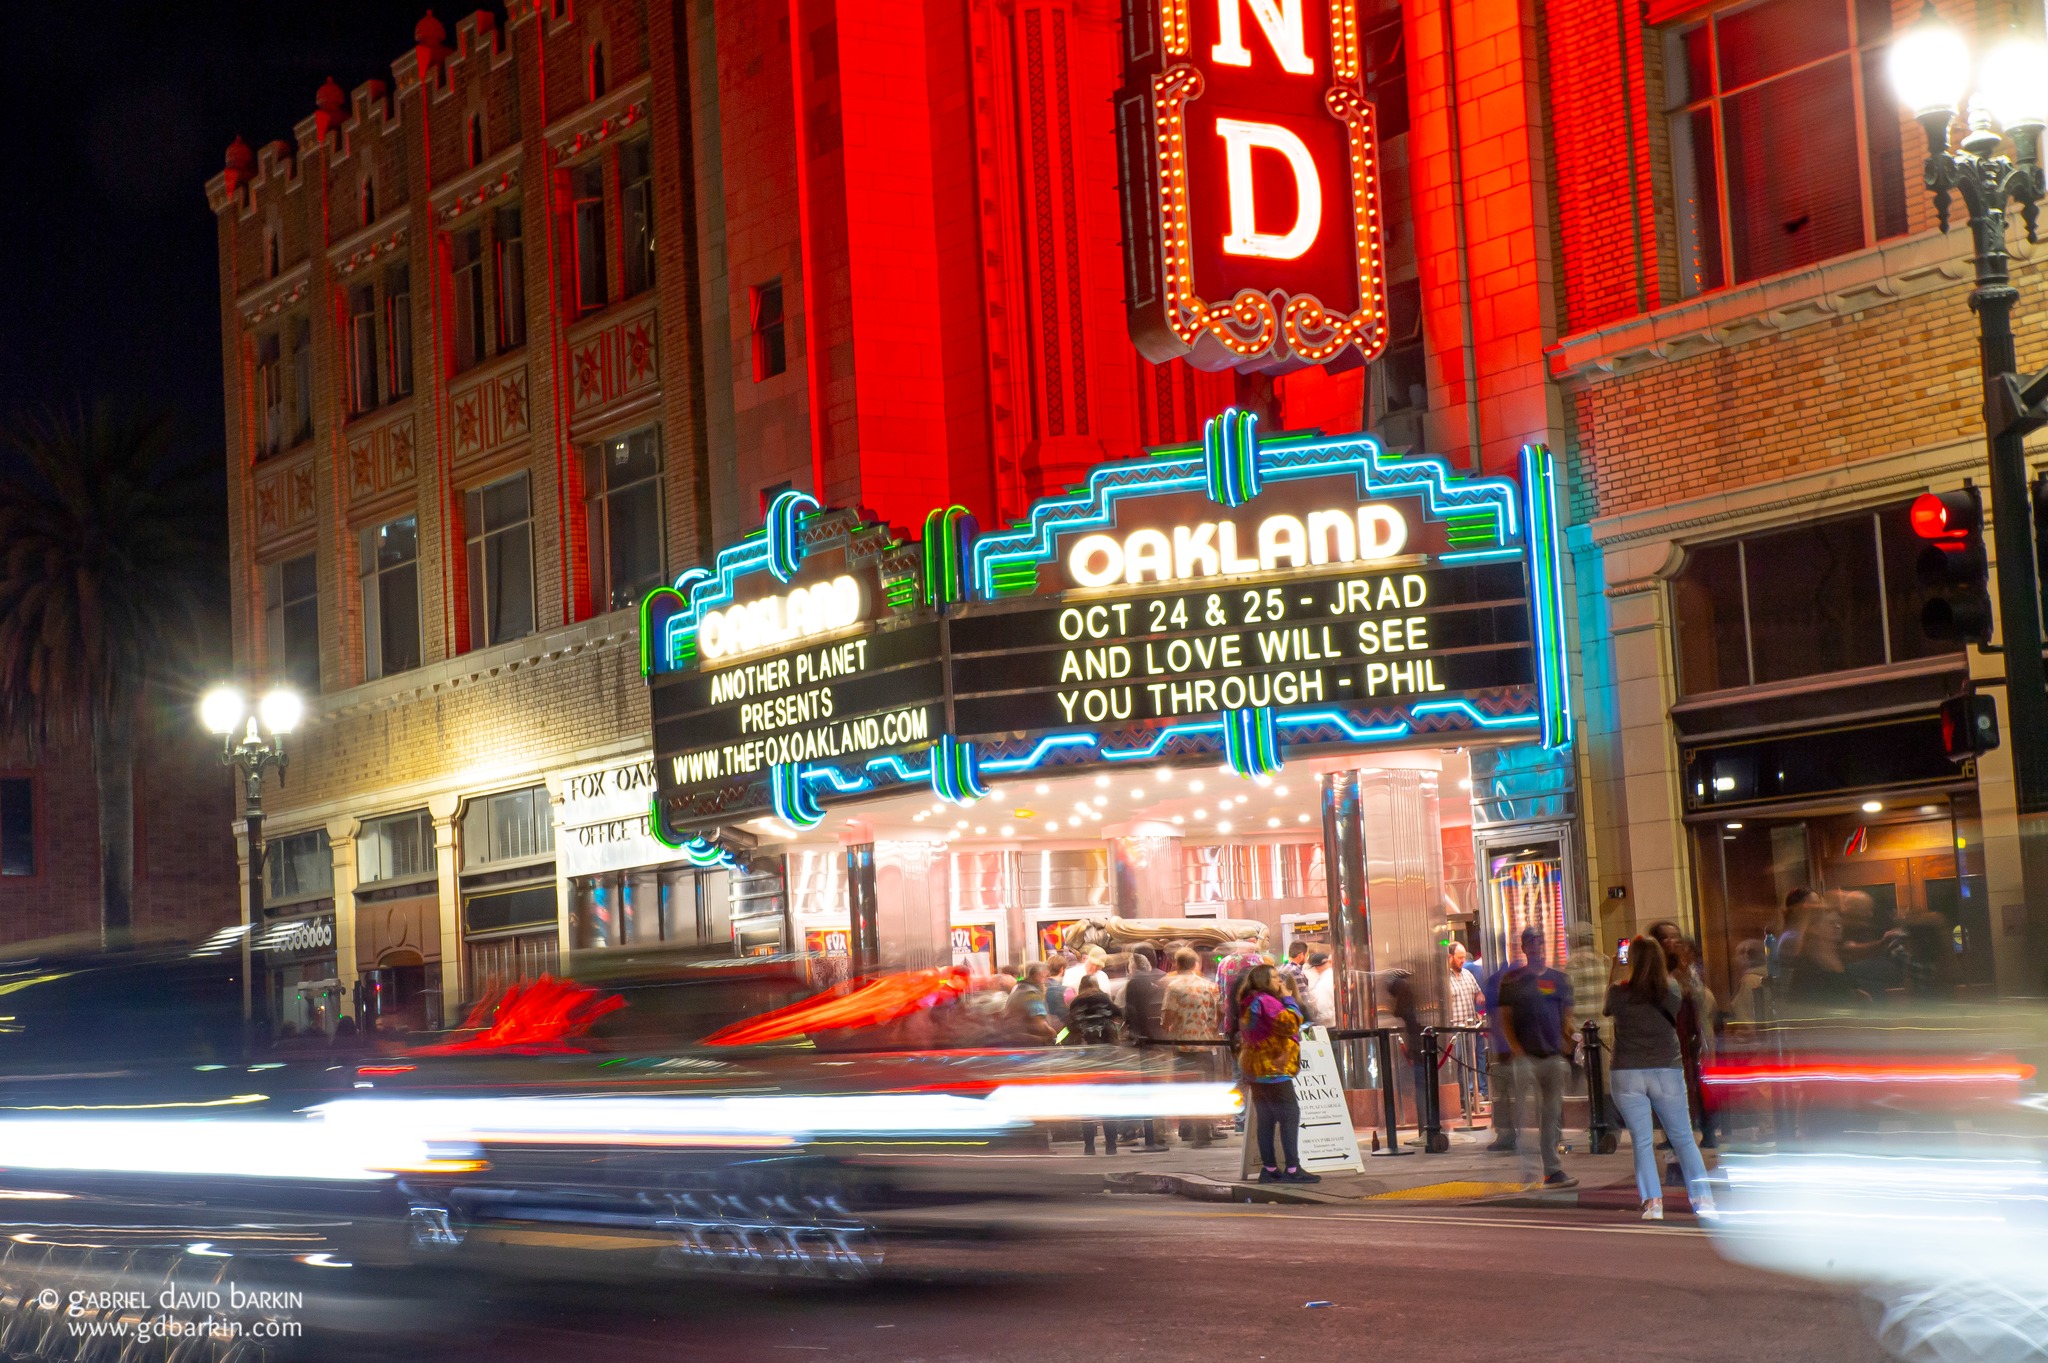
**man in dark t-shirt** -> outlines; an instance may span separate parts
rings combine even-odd
[[[1561,1138],[1562,1099],[1570,1071],[1574,995],[1568,975],[1546,963],[1546,945],[1542,931],[1529,927],[1520,936],[1526,963],[1502,974],[1498,991],[1500,1026],[1510,1052],[1510,1068],[1516,1093],[1515,1110],[1522,1124],[1518,1143],[1527,1182],[1535,1182],[1536,1156],[1539,1152],[1545,1188],[1570,1188],[1577,1183],[1563,1172],[1557,1149]],[[1531,1133],[1531,1122],[1538,1123],[1541,1133]],[[1539,1144],[1536,1151],[1530,1150],[1532,1138]]]

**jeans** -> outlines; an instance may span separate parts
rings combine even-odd
[[[1535,1182],[1536,1154],[1540,1152],[1542,1173],[1546,1176],[1562,1171],[1558,1148],[1561,1138],[1562,1101],[1571,1065],[1563,1054],[1543,1057],[1517,1055],[1509,1062],[1515,1096],[1515,1110],[1521,1120],[1518,1148],[1526,1182]],[[1539,1124],[1539,1151],[1530,1151],[1531,1120]]]
[[[1490,1072],[1496,1080],[1491,1095],[1491,1119],[1496,1143],[1504,1146],[1513,1144],[1516,1138],[1515,1113],[1515,1096],[1516,1084],[1510,1055],[1494,1053],[1490,1061]]]
[[[1298,1169],[1300,1109],[1292,1078],[1280,1081],[1248,1083],[1262,1164],[1267,1168]],[[1276,1125],[1279,1130],[1281,1147],[1284,1154],[1284,1166],[1276,1158],[1274,1135]]]
[[[1683,1173],[1688,1194],[1696,1210],[1710,1201],[1703,1160],[1692,1129],[1684,1070],[1675,1067],[1658,1069],[1618,1069],[1611,1072],[1612,1094],[1631,1136],[1636,1180],[1641,1200],[1660,1199],[1662,1186],[1653,1142],[1652,1115],[1662,1125]]]

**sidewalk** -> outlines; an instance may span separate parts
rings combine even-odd
[[[1450,1150],[1439,1154],[1422,1153],[1412,1131],[1404,1132],[1404,1155],[1374,1155],[1371,1130],[1362,1134],[1361,1172],[1327,1173],[1317,1185],[1264,1185],[1242,1179],[1241,1137],[1230,1136],[1205,1149],[1175,1143],[1167,1152],[1139,1153],[1129,1146],[1115,1156],[1083,1154],[1077,1142],[1061,1140],[1046,1154],[985,1156],[1019,1160],[1071,1187],[1121,1194],[1173,1195],[1199,1201],[1303,1204],[1353,1204],[1384,1201],[1633,1210],[1638,1204],[1630,1145],[1624,1132],[1616,1154],[1592,1155],[1585,1130],[1566,1130],[1563,1168],[1580,1183],[1573,1189],[1548,1191],[1523,1184],[1519,1156],[1486,1151],[1493,1132],[1484,1126],[1468,1132],[1460,1128],[1449,1130]],[[1689,1208],[1682,1188],[1665,1188],[1666,1208],[1677,1213]]]

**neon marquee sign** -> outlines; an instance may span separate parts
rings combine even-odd
[[[1362,91],[1356,0],[1156,0],[1128,8],[1128,61],[1118,106],[1131,334],[1140,351],[1157,363],[1182,356],[1200,368],[1276,371],[1337,360],[1349,349],[1368,361],[1385,349],[1387,326],[1375,109]]]
[[[1262,434],[1252,416],[1234,411],[1210,421],[1203,442],[1096,467],[1081,488],[1036,502],[1016,525],[983,532],[958,507],[932,513],[921,543],[904,543],[854,513],[799,507],[643,604],[647,672],[654,689],[657,835],[668,841],[767,812],[800,829],[823,820],[827,804],[924,786],[941,800],[972,805],[1000,778],[1031,770],[1180,760],[1224,763],[1247,777],[1281,769],[1290,756],[1416,741],[1439,745],[1489,736],[1559,747],[1571,741],[1555,469],[1545,447],[1524,449],[1520,478],[1458,476],[1437,458],[1390,456],[1371,435]],[[847,576],[878,609],[847,625],[834,613],[801,616],[833,628],[734,656],[706,646],[705,622],[734,607],[808,591],[836,598]]]

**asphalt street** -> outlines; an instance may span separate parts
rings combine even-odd
[[[1019,1250],[1013,1269],[963,1281],[812,1291],[697,1286],[648,1291],[493,1290],[463,1305],[460,1335],[427,1344],[429,1357],[465,1360],[718,1360],[722,1363],[784,1363],[805,1357],[879,1363],[1068,1363],[1075,1358],[1131,1363],[1171,1360],[1397,1360],[1412,1363],[1592,1358],[1807,1363],[1865,1363],[1880,1359],[1851,1292],[1767,1276],[1723,1262],[1689,1219],[1651,1226],[1619,1213],[1408,1206],[1364,1209],[1198,1206],[1166,1199],[1101,1197],[1059,1211],[1066,1233]]]

